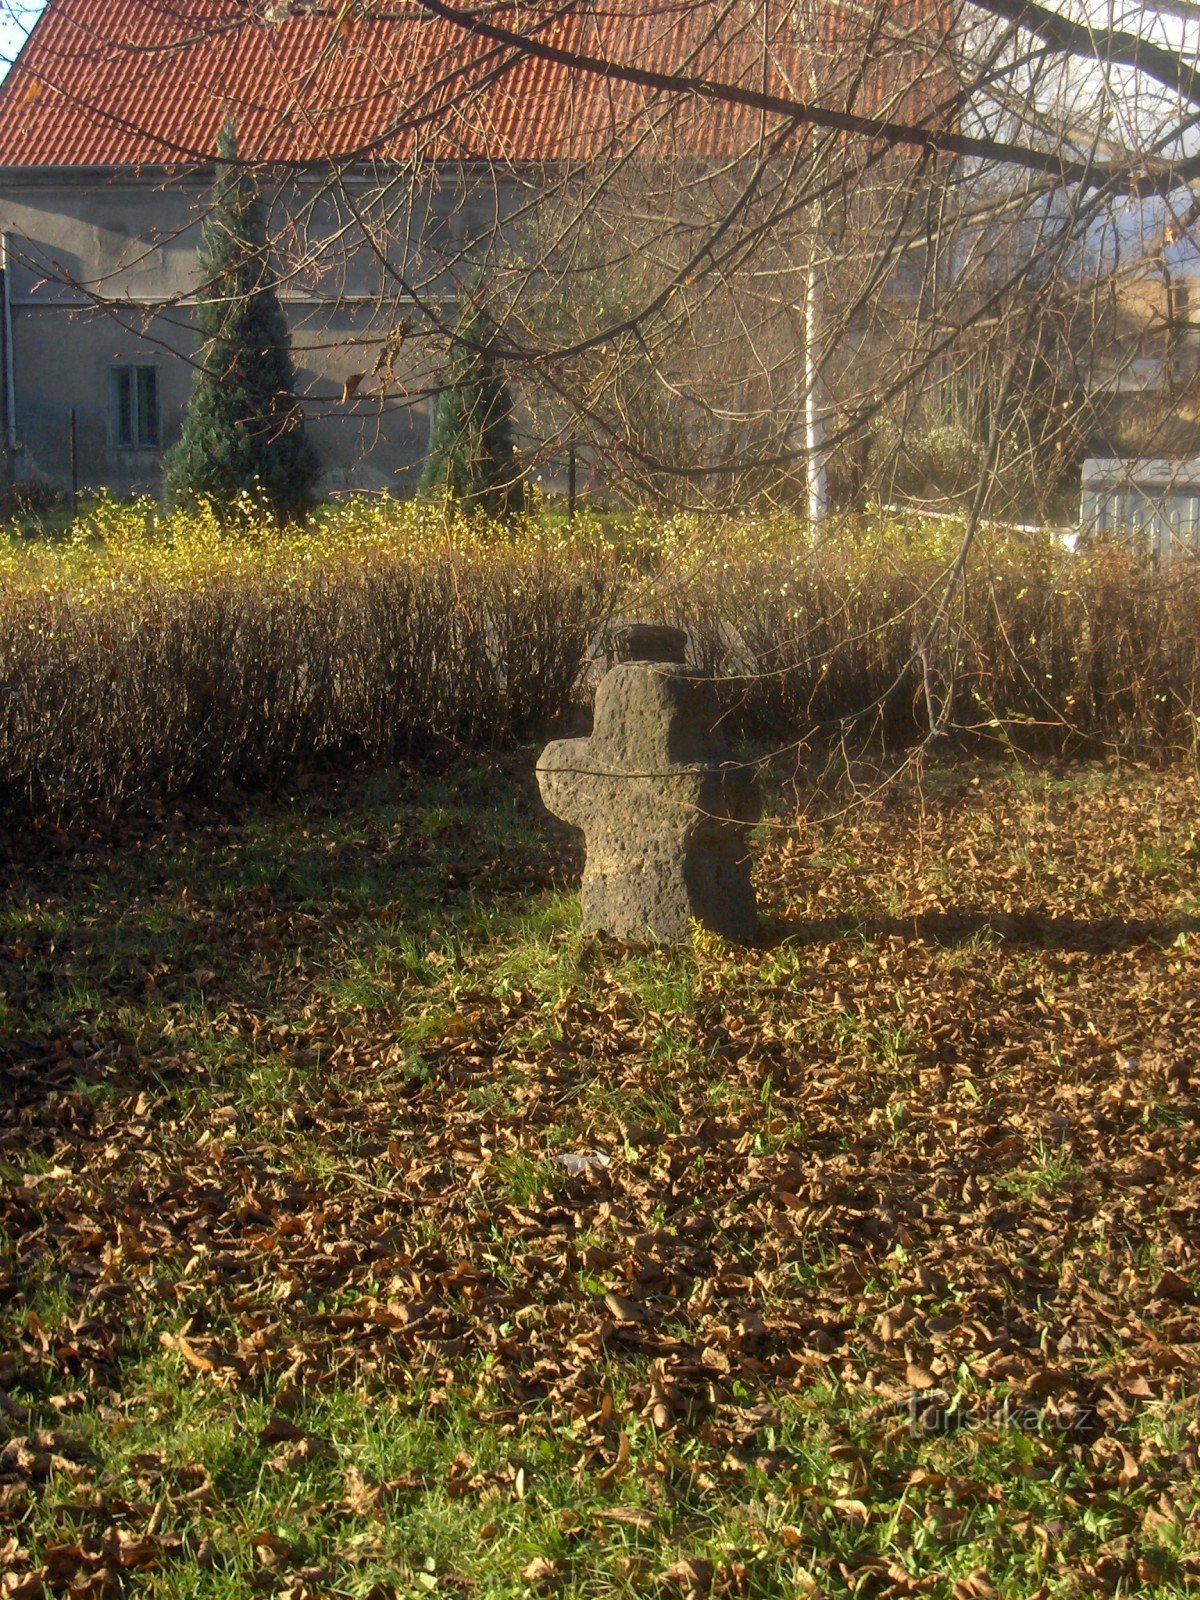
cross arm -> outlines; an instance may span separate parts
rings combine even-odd
[[[545,747],[537,763],[536,772],[541,797],[548,810],[571,825],[582,828],[591,809],[590,802],[596,781],[590,772],[590,741],[585,738],[554,741]]]

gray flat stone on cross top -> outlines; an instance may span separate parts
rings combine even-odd
[[[584,927],[624,938],[679,942],[689,938],[691,919],[731,940],[753,938],[758,920],[745,830],[760,814],[752,771],[732,761],[714,731],[715,707],[710,684],[683,664],[686,636],[674,629],[634,624],[616,632],[613,641],[617,661],[598,686],[592,736],[548,744],[537,765],[538,784],[547,809],[585,832],[586,857],[582,890]]]

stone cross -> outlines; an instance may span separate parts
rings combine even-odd
[[[537,765],[540,792],[549,810],[585,832],[586,857],[582,891],[584,929],[602,930],[621,938],[680,942],[690,937],[690,919],[731,940],[751,940],[758,924],[745,829],[759,816],[756,786],[750,770],[733,762],[712,731],[715,717],[710,685],[683,665],[686,636],[680,630],[636,623],[619,630],[614,639],[617,662],[598,685],[591,738],[556,741],[545,748]]]

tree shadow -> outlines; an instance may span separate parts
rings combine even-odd
[[[859,917],[850,915],[814,918],[789,916],[764,919],[756,943],[769,949],[785,945],[819,945],[851,936],[872,941],[895,937],[907,942],[955,947],[987,934],[1002,944],[1031,948],[1070,951],[1110,951],[1170,945],[1182,935],[1200,934],[1200,917],[1186,916],[1162,919],[1111,917],[1085,918],[1034,911],[995,913],[967,908],[945,912],[925,912],[906,917]]]

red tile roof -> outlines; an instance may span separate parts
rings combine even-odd
[[[210,160],[221,123],[232,117],[242,153],[256,159],[286,161],[397,159],[488,160],[504,163],[578,159],[647,136],[651,146],[719,154],[737,149],[759,127],[759,114],[673,98],[669,107],[652,92],[574,72],[567,65],[526,57],[434,18],[413,0],[383,4],[346,0],[337,7],[296,0],[51,0],[0,90],[0,167],[189,165]],[[657,71],[687,70],[783,94],[806,94],[805,47],[796,6],[751,0],[539,0],[519,5],[503,0],[485,15],[558,46]],[[875,99],[929,95],[928,60],[877,46],[890,89],[874,88]],[[923,6],[927,0],[896,0],[897,6]]]

